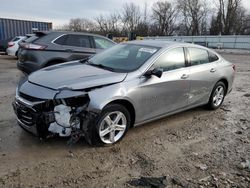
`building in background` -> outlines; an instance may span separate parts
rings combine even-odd
[[[37,21],[21,20],[4,18],[0,18],[0,51],[4,51],[6,50],[8,41],[9,41],[16,36],[24,36],[24,35],[33,33],[33,32],[38,30],[43,31],[47,31],[52,29],[52,23],[50,22],[41,22]]]

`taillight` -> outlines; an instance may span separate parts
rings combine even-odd
[[[16,44],[12,42],[8,42],[8,47],[11,47],[15,45]]]
[[[234,63],[232,67],[234,71],[236,71],[236,67]]]
[[[30,49],[41,50],[46,48],[48,46],[35,44],[29,43],[23,43],[19,45],[21,46],[21,47],[26,49]]]

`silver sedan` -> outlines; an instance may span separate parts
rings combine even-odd
[[[13,106],[17,116],[18,124],[30,132],[41,137],[46,137],[50,135],[68,136],[83,135],[90,144],[113,144],[121,140],[129,128],[173,114],[199,106],[205,105],[211,109],[218,109],[222,104],[225,96],[231,91],[235,73],[235,66],[210,49],[192,44],[170,42],[154,40],[145,40],[122,43],[90,58],[49,67],[45,68],[30,75],[27,79],[19,84]]]

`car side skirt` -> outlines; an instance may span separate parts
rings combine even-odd
[[[175,114],[189,110],[200,106],[206,105],[208,102],[208,101],[206,102],[201,104],[189,106],[185,108],[180,109],[170,112],[169,113],[158,116],[151,119],[146,120],[142,122],[135,123],[134,126],[134,127],[142,125],[148,123],[164,118]]]

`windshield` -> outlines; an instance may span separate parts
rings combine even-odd
[[[119,44],[108,49],[103,52],[96,55],[89,59],[88,62],[90,65],[97,66],[101,68],[105,68],[111,70],[115,72],[130,72],[136,70],[142,65],[154,54],[160,49],[156,47],[154,47],[141,45],[129,44]]]

